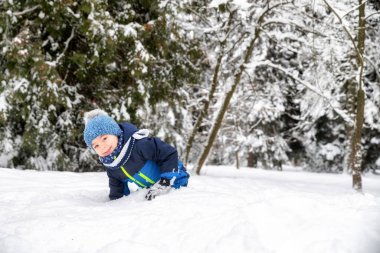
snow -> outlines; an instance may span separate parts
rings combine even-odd
[[[236,0],[232,1],[235,5],[239,6],[239,8],[243,9],[247,9],[252,5],[247,2],[249,1],[243,0]],[[228,1],[224,0],[213,0],[209,5],[209,7],[213,8],[218,7],[218,6],[223,4],[227,4]]]
[[[288,252],[296,253],[300,252],[360,252],[377,253],[380,245],[380,177],[369,175],[363,178],[364,194],[355,193],[351,188],[351,177],[347,175],[308,173],[294,170],[282,172],[243,168],[239,170],[226,166],[210,166],[203,168],[203,176],[192,176],[189,187],[175,190],[152,201],[144,201],[145,190],[141,190],[116,201],[108,201],[107,177],[105,173],[42,172],[25,170],[0,169],[0,253],[7,253],[47,253],[94,252],[98,253],[131,252]]]
[[[319,155],[322,155],[328,161],[334,161],[335,157],[339,156],[341,154],[341,150],[340,150],[339,146],[335,145],[331,143],[324,144],[326,145],[321,144],[319,150],[320,150]]]

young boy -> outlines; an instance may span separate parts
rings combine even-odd
[[[129,123],[117,123],[105,112],[99,109],[96,109],[84,114],[85,125],[84,134],[84,139],[88,147],[93,149],[99,156],[99,159],[106,168],[109,181],[110,192],[109,197],[112,200],[120,198],[124,195],[129,195],[131,191],[134,191],[139,188],[150,188],[145,198],[150,201],[157,196],[167,192],[172,188],[178,189],[182,186],[187,186],[189,175],[183,165],[178,159],[178,154],[176,149],[158,138],[148,137],[149,133],[147,129],[138,130],[135,126]]]

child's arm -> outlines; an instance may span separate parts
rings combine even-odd
[[[109,185],[110,191],[109,196],[110,200],[114,200],[123,197],[124,193],[124,183],[119,180],[115,178],[107,171],[107,174],[109,178]]]
[[[139,155],[146,160],[151,160],[159,166],[161,174],[168,172],[174,172],[178,170],[178,154],[176,149],[172,146],[164,142],[158,138],[145,138],[135,142],[135,147]]]
[[[139,155],[145,160],[151,160],[159,166],[160,170],[161,176],[160,180],[155,183],[149,190],[145,197],[148,200],[152,200],[157,196],[167,192],[171,189],[172,183],[172,179],[180,175],[180,172],[178,166],[178,154],[176,149],[170,145],[164,142],[158,138],[145,138],[136,142],[136,149]]]

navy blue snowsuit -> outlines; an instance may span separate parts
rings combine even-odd
[[[165,178],[170,180],[175,177],[172,187],[177,188],[183,186],[187,186],[189,175],[183,165],[178,159],[178,154],[175,148],[156,137],[145,137],[139,138],[139,133],[137,127],[129,123],[121,123],[119,125],[123,132],[123,149],[112,164],[105,164],[109,181],[110,192],[109,197],[112,200],[120,198],[124,195],[130,195],[130,190],[127,183],[133,183],[142,188],[146,188],[151,186],[161,178]]]

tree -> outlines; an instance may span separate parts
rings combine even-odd
[[[179,111],[184,106],[180,91],[183,86],[198,82],[199,62],[203,54],[197,47],[197,42],[186,38],[175,18],[175,9],[165,1],[71,1],[7,1],[1,3],[0,29],[3,39],[0,44],[1,64],[1,95],[6,101],[6,107],[1,109],[1,142],[7,144],[0,153],[8,155],[3,166],[41,169],[82,171],[102,169],[96,160],[90,156],[82,140],[83,123],[82,116],[84,111],[98,107],[106,110],[118,120],[124,120],[159,131],[159,127],[150,119],[159,114],[154,110],[164,101],[174,111]],[[182,134],[183,128],[179,126],[180,122],[175,122],[172,132],[164,131],[162,138],[173,138]]]
[[[207,36],[214,36],[218,38],[218,55],[215,64],[212,77],[210,89],[207,98],[202,102],[203,106],[200,110],[187,142],[186,147],[185,158],[184,163],[187,164],[192,146],[197,133],[204,119],[208,113],[209,107],[212,102],[216,92],[219,81],[220,70],[223,58],[226,53],[228,41],[230,38],[233,29],[235,28],[233,20],[234,20],[236,14],[236,10],[232,10],[229,14],[228,20],[224,21],[221,27],[217,26],[217,29],[208,26],[207,21],[206,24],[207,28],[213,32],[208,31]],[[211,10],[212,13],[216,10]],[[219,8],[224,8],[223,6]]]
[[[351,140],[350,156],[349,165],[352,171],[353,175],[353,188],[359,191],[363,190],[362,189],[362,181],[361,177],[362,169],[361,167],[362,163],[361,138],[364,119],[365,95],[363,87],[364,59],[365,37],[366,24],[365,17],[365,4],[362,0],[358,0],[359,5],[357,6],[359,12],[358,19],[358,30],[357,41],[355,41],[354,37],[349,30],[347,26],[345,26],[342,18],[339,14],[331,5],[327,0],[324,1],[339,20],[344,30],[348,36],[354,48],[358,67],[357,85],[355,85],[356,95],[356,107],[355,124]]]
[[[252,12],[249,17],[255,16],[256,20],[254,29],[252,33],[250,33],[246,42],[247,47],[242,57],[243,58],[239,65],[239,67],[235,69],[231,83],[230,89],[227,92],[216,117],[208,138],[206,145],[200,157],[196,167],[196,173],[199,174],[201,169],[207,158],[213,145],[224,118],[224,116],[237,87],[240,83],[242,76],[246,70],[246,65],[251,62],[251,58],[257,41],[259,40],[262,26],[267,14],[275,8],[283,4],[283,3],[272,5],[274,6],[269,7],[267,1],[264,6],[264,11],[256,13]]]

